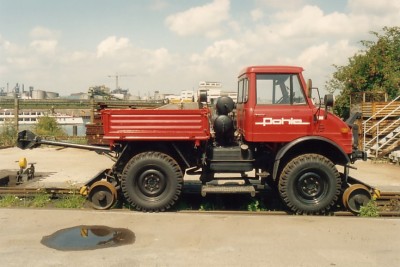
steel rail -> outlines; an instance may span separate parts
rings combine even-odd
[[[79,194],[79,188],[33,188],[11,187],[0,187],[0,195],[13,195],[19,197],[24,197],[33,196],[37,194],[47,193],[54,196],[59,195],[75,194]],[[262,211],[252,211],[230,210],[214,210],[210,211],[188,210],[180,210],[176,213],[201,214],[226,215],[239,215],[260,216],[264,216],[268,215],[271,216],[294,215],[293,213],[285,211],[278,210]],[[390,205],[397,201],[400,203],[400,192],[381,192],[380,196],[376,200],[378,207],[385,207],[386,205]],[[392,210],[382,211],[378,212],[380,217],[400,217],[400,211],[398,207],[393,212]],[[354,214],[348,211],[335,211],[328,214],[327,216],[354,216]]]

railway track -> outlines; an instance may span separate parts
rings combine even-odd
[[[62,195],[75,194],[79,194],[79,189],[75,188],[32,188],[10,187],[0,187],[0,196],[9,195],[13,195],[19,197],[31,197],[37,194],[41,194],[45,193],[50,195],[53,197],[57,197]],[[380,217],[400,217],[400,192],[381,192],[381,196],[375,200],[378,207]],[[290,212],[278,210],[268,211],[259,211],[255,212],[239,210],[216,210],[210,211],[188,210],[179,210],[178,213],[191,213],[214,214],[248,215],[262,216],[269,215],[292,215]],[[348,211],[336,211],[328,214],[332,216],[354,216],[354,214]]]
[[[56,195],[75,194],[79,194],[79,189],[56,188],[32,188],[12,187],[1,187],[0,190],[0,196],[3,195],[13,195],[19,197],[23,197],[32,196],[36,194],[40,194],[44,193],[56,196]]]

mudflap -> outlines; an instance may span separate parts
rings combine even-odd
[[[88,196],[88,193],[91,186],[92,185],[96,182],[101,180],[105,178],[110,174],[111,170],[112,169],[106,169],[102,171],[101,171],[92,178],[85,183],[80,189],[80,194],[83,196]]]

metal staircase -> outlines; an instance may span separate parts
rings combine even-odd
[[[400,146],[400,103],[395,101],[400,100],[400,95],[379,110],[366,120],[363,123],[363,143],[364,151],[368,151],[368,156],[371,157],[380,158],[385,156]],[[380,121],[376,119],[381,118]]]

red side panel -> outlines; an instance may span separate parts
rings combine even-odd
[[[106,109],[102,111],[102,119],[104,130],[104,139],[113,140],[191,140],[207,140],[210,136],[210,130],[208,118],[208,109],[180,110],[161,110],[139,109]]]

